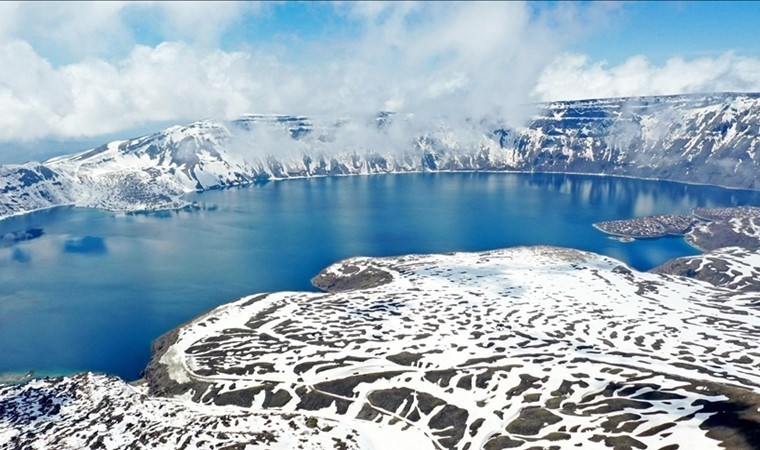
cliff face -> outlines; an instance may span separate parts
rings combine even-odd
[[[760,94],[712,94],[702,95],[591,100],[542,104],[527,128],[511,129],[485,124],[465,123],[459,128],[439,128],[398,137],[404,118],[385,113],[369,123],[348,120],[316,124],[307,117],[283,116],[246,116],[231,122],[202,121],[130,140],[113,142],[79,154],[55,158],[44,163],[0,168],[0,217],[63,204],[123,211],[180,207],[180,196],[186,192],[282,178],[396,172],[478,170],[571,172],[616,175],[722,185],[737,188],[760,189]]]
[[[759,140],[760,114],[760,98],[755,95],[722,95],[659,97],[587,101],[551,104],[546,107],[544,116],[534,121],[518,146],[524,164],[533,169],[615,174],[722,185],[755,189],[760,188],[760,181],[756,175],[760,161],[757,154]]]

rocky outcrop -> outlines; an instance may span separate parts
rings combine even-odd
[[[608,234],[636,239],[641,238],[656,238],[671,235],[684,235],[698,222],[695,217],[687,215],[657,215],[631,219],[607,221],[595,223],[594,227]]]
[[[749,249],[737,247],[728,247],[719,249],[695,256],[674,259],[652,270],[655,273],[676,275],[708,282],[713,285],[741,291],[760,291],[760,249]]]
[[[683,235],[687,243],[702,251],[709,251],[732,246],[750,249],[760,249],[760,208],[752,206],[742,206],[738,207],[712,208],[695,208],[692,215],[659,215],[600,222],[592,225],[604,233],[631,239],[646,238],[656,238],[668,235]]]
[[[760,249],[760,207],[739,207],[737,208],[697,208],[694,212],[695,216],[705,219],[705,221],[698,223],[686,236],[687,243],[701,250],[708,251],[731,246],[736,246],[751,249]]]

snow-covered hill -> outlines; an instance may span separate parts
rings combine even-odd
[[[143,389],[128,385],[120,379],[99,374],[83,373],[74,376],[49,380],[34,380],[20,386],[0,385],[0,448],[32,450],[127,449],[161,449],[170,450],[235,449],[357,449],[361,448],[357,433],[337,422],[301,415],[257,414],[235,408],[200,405],[170,399],[147,397]]]
[[[578,172],[664,179],[760,189],[760,94],[709,94],[699,95],[555,102],[541,105],[528,127],[512,129],[486,122],[437,125],[421,129],[413,117],[384,113],[369,121],[356,118],[329,121],[290,116],[245,116],[230,122],[201,121],[185,126],[175,126],[148,136],[110,143],[76,155],[55,158],[44,163],[0,167],[0,218],[57,205],[73,205],[122,211],[175,208],[182,205],[181,195],[186,192],[283,178],[372,173],[461,170]]]
[[[0,388],[0,447],[57,449],[98,439],[108,448],[144,448],[147,441],[159,448],[182,448],[177,444],[190,443],[200,448],[243,448],[246,439],[261,441],[263,429],[272,431],[271,447],[293,445],[301,435],[316,446],[335,441],[335,447],[441,449],[560,448],[753,449],[760,441],[760,357],[757,352],[760,324],[757,295],[678,276],[640,273],[611,258],[580,251],[548,247],[525,247],[487,252],[349,259],[325,269],[313,282],[333,292],[285,292],[250,296],[220,307],[163,336],[155,344],[153,358],[138,389],[105,377],[84,375]]]
[[[760,248],[750,249],[738,247],[726,247],[699,255],[674,259],[652,270],[654,273],[678,275],[708,282],[716,286],[726,287],[734,290],[749,291],[760,291]]]

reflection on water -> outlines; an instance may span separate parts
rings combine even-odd
[[[69,253],[96,254],[102,254],[108,252],[103,238],[94,236],[86,236],[79,238],[67,239],[64,244],[63,251]]]
[[[27,263],[31,260],[30,253],[20,248],[14,248],[11,255],[12,260],[21,263]]]
[[[5,246],[5,247],[14,245],[17,243],[34,239],[41,237],[44,233],[44,230],[40,228],[30,228],[30,229],[15,231],[6,232],[0,236],[0,246]]]
[[[674,257],[697,253],[678,237],[627,243],[615,241],[590,226],[593,222],[651,214],[686,213],[696,206],[760,205],[760,193],[654,181],[554,174],[509,174],[461,173],[340,177],[276,182],[239,189],[217,190],[191,196],[199,207],[180,211],[132,215],[66,208],[48,210],[0,222],[0,236],[19,230],[45,229],[40,237],[0,247],[0,373],[33,371],[45,373],[97,370],[135,379],[149,358],[150,342],[164,332],[220,304],[250,293],[283,290],[312,290],[308,280],[327,264],[350,256],[483,250],[520,245],[546,244],[579,248],[610,255],[641,269],[648,269]]]

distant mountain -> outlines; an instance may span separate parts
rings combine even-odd
[[[367,122],[354,118],[319,124],[306,117],[249,115],[230,122],[201,121],[185,126],[175,126],[144,137],[112,142],[85,152],[37,163],[0,167],[0,218],[58,205],[72,205],[122,211],[165,209],[183,206],[183,193],[274,179],[351,174],[433,171],[541,171],[617,175],[712,184],[760,190],[760,94],[710,94],[554,102],[541,105],[527,127],[514,129],[483,123],[465,122],[459,127],[438,127],[420,132],[399,125],[407,119],[386,112]]]

